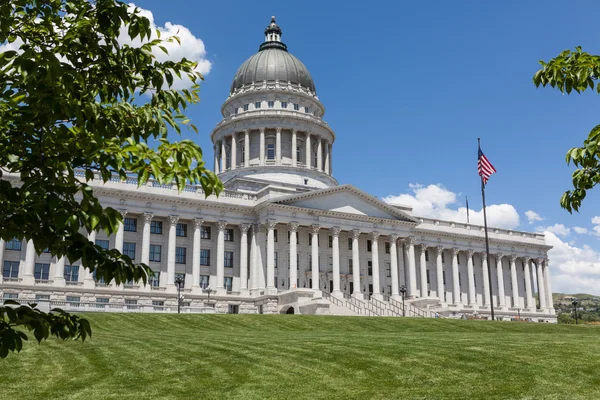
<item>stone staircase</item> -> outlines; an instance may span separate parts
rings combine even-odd
[[[440,317],[437,313],[419,308],[407,301],[403,303],[394,299],[390,298],[383,300],[372,298],[368,300],[360,300],[345,294],[343,299],[332,296],[330,293],[322,292],[323,299],[328,301],[330,304],[329,310],[331,315],[360,315],[367,316],[414,317],[429,318]]]

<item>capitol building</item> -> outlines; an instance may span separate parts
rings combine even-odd
[[[474,314],[488,319],[492,303],[497,317],[510,320],[517,317],[543,322],[557,322],[552,300],[548,251],[543,234],[489,227],[490,263],[486,258],[483,226],[427,218],[414,214],[410,206],[393,206],[349,184],[339,185],[334,175],[336,133],[325,121],[325,110],[307,67],[289,52],[282,39],[282,31],[273,18],[265,30],[264,43],[238,68],[221,111],[223,118],[210,134],[214,147],[214,170],[226,187],[219,197],[205,196],[200,186],[188,185],[180,194],[175,184],[160,184],[152,179],[139,187],[135,178],[90,182],[103,205],[120,210],[124,218],[116,234],[107,238],[104,232],[92,232],[88,238],[104,248],[115,248],[139,262],[149,265],[155,274],[146,286],[132,281],[121,285],[97,279],[76,261],[36,253],[32,242],[0,241],[0,294],[3,298],[42,303],[72,311],[176,312],[178,303],[186,313],[279,313],[442,317],[459,318]],[[4,179],[18,180],[18,176],[5,175]],[[490,295],[488,272],[492,277]]]

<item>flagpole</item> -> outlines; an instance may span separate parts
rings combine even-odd
[[[486,207],[485,196],[485,184],[482,175],[481,177],[481,181],[482,201],[483,205],[484,225],[485,237],[486,251],[488,271],[489,291],[489,300],[491,312],[491,319],[494,320],[495,318],[494,313],[494,309],[492,292],[492,279],[489,248],[489,243],[487,223]],[[480,150],[480,138],[478,138],[478,150]]]
[[[469,211],[468,197],[465,194],[466,204],[466,212],[467,220],[467,224],[470,224]]]

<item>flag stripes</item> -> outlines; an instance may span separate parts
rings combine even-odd
[[[478,151],[478,173],[481,177],[484,184],[486,184],[492,174],[496,172],[496,170],[480,149]]]

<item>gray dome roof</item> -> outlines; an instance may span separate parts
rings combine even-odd
[[[315,86],[311,76],[306,67],[301,61],[287,51],[287,46],[280,41],[281,29],[275,23],[275,18],[272,17],[271,23],[265,31],[267,39],[260,47],[258,52],[250,57],[240,66],[235,75],[230,89],[230,93],[246,85],[265,81],[274,83],[275,81],[286,82],[299,85],[308,89],[314,94],[316,94]],[[276,32],[277,36],[275,40],[269,40],[269,34]]]

